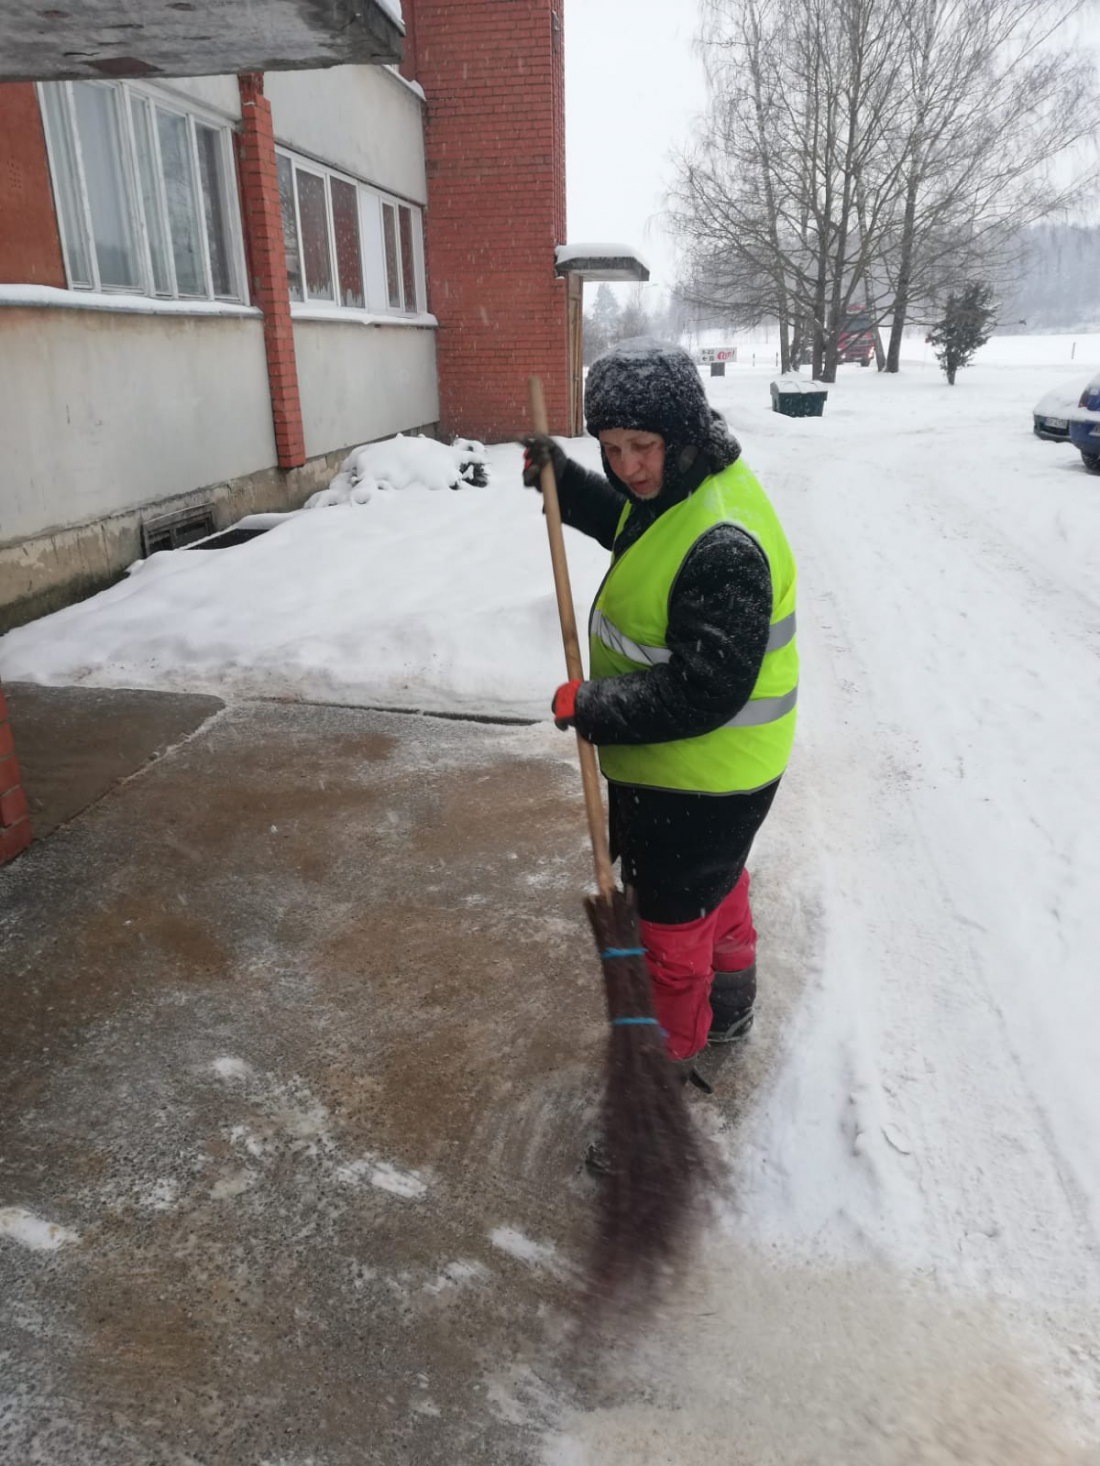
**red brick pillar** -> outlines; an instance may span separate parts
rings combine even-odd
[[[31,833],[26,796],[21,786],[21,779],[10,726],[8,722],[5,695],[0,686],[0,864],[13,858],[31,843]]]
[[[306,460],[281,218],[271,108],[263,92],[263,73],[247,73],[238,77],[242,108],[242,133],[240,141],[240,182],[253,302],[262,310],[272,410],[279,467],[296,468]]]
[[[526,376],[535,371],[543,376],[552,431],[568,433],[570,417],[566,285],[554,275],[554,246],[565,241],[565,173],[563,0],[404,0],[407,66],[424,89],[428,102],[425,138],[428,181],[426,240],[430,308],[439,320],[437,352],[443,430],[493,440],[512,438],[527,428]]]
[[[65,289],[66,280],[51,188],[43,130],[36,93],[32,83],[0,84],[0,270],[1,283],[38,284]]]

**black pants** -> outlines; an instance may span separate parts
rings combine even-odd
[[[623,882],[635,889],[641,918],[668,925],[693,921],[717,907],[733,888],[748,857],[756,835],[772,805],[780,780],[755,792],[719,796],[660,791],[638,786],[609,784],[611,857],[621,857]]]

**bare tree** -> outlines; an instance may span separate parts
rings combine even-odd
[[[904,81],[899,110],[906,118],[903,200],[896,234],[887,252],[894,284],[887,371],[898,371],[903,328],[913,304],[930,304],[973,274],[1004,280],[1018,267],[1020,229],[1057,212],[1097,184],[1095,167],[1084,177],[1055,178],[1050,165],[1077,142],[1095,136],[1100,122],[1094,68],[1088,60],[1054,44],[1070,17],[1082,8],[1083,0],[911,0],[904,13]]]
[[[1086,0],[702,0],[701,44],[711,93],[704,121],[690,149],[680,158],[668,209],[687,258],[682,292],[691,303],[745,327],[776,318],[784,371],[799,363],[809,341],[814,375],[834,381],[841,329],[854,310],[891,325],[890,349],[879,365],[896,371],[903,325],[915,305],[932,305],[965,278],[1003,279],[1012,273],[1021,227],[1060,208],[1081,180],[1054,184],[1051,162],[1073,143],[1096,134],[1100,118],[1093,68],[1056,45],[1065,21]]]
[[[778,319],[783,369],[800,360],[805,337],[811,336],[814,373],[830,381],[836,375],[836,337],[855,296],[866,286],[872,238],[857,222],[857,210],[877,225],[887,191],[873,174],[881,149],[880,133],[889,121],[891,84],[898,65],[894,40],[895,0],[706,0],[703,42],[713,94],[705,126],[690,154],[684,157],[670,199],[672,217],[690,260],[688,291],[697,300],[724,304],[734,319],[748,325],[773,316]]]

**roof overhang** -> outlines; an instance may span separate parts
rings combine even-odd
[[[192,76],[361,64],[397,63],[402,57],[403,26],[392,0],[2,0],[0,7],[0,81],[153,76]]]
[[[580,244],[558,246],[555,252],[556,257],[555,272],[558,277],[575,276],[585,281],[618,282],[647,282],[650,278],[649,268],[640,255],[628,246],[617,244]]]

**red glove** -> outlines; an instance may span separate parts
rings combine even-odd
[[[578,691],[583,684],[581,680],[573,680],[560,686],[555,693],[552,704],[552,709],[557,728],[565,732],[573,725],[576,714],[576,699]]]

